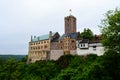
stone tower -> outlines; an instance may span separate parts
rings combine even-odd
[[[65,34],[72,33],[76,32],[76,18],[74,16],[70,15],[70,16],[65,17],[64,21],[65,19]]]

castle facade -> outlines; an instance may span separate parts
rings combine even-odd
[[[61,37],[60,34],[58,32],[54,32],[50,31],[49,34],[39,36],[35,37],[37,36],[31,36],[31,41],[29,43],[28,60],[29,63],[41,60],[56,60],[61,56],[66,54],[79,55],[89,54],[90,52],[95,54],[102,55],[104,51],[102,50],[104,49],[100,41],[99,37],[95,36],[95,40],[92,42],[88,41],[90,40],[81,39],[80,34],[80,32],[76,32],[76,18],[74,16],[70,15],[64,18],[65,24],[65,31],[63,35]]]

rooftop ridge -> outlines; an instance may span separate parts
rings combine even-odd
[[[49,34],[43,34],[45,35],[41,35],[33,38],[32,41],[33,42],[44,40],[50,39],[49,38]],[[56,34],[54,33],[56,33],[58,32],[54,32],[53,31],[52,36]]]

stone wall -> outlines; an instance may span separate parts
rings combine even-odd
[[[64,54],[63,50],[51,50],[50,55],[50,60],[56,60],[62,56],[63,54],[64,56]]]
[[[58,42],[51,42],[50,47],[51,50],[58,50],[59,49],[58,46]]]
[[[70,50],[70,54],[73,55],[77,55],[77,50]]]

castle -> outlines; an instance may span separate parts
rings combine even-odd
[[[102,55],[104,51],[103,52],[104,47],[102,45],[98,36],[96,36],[94,37],[94,41],[91,42],[87,39],[81,39],[80,34],[80,32],[76,32],[76,18],[74,16],[70,15],[64,18],[65,24],[65,32],[61,37],[60,34],[58,32],[54,32],[50,31],[49,34],[39,36],[35,37],[37,36],[31,36],[31,41],[29,43],[28,60],[28,62],[34,62],[40,60],[56,60],[61,56],[66,54],[79,55],[83,55],[87,54],[92,53],[100,55]]]

